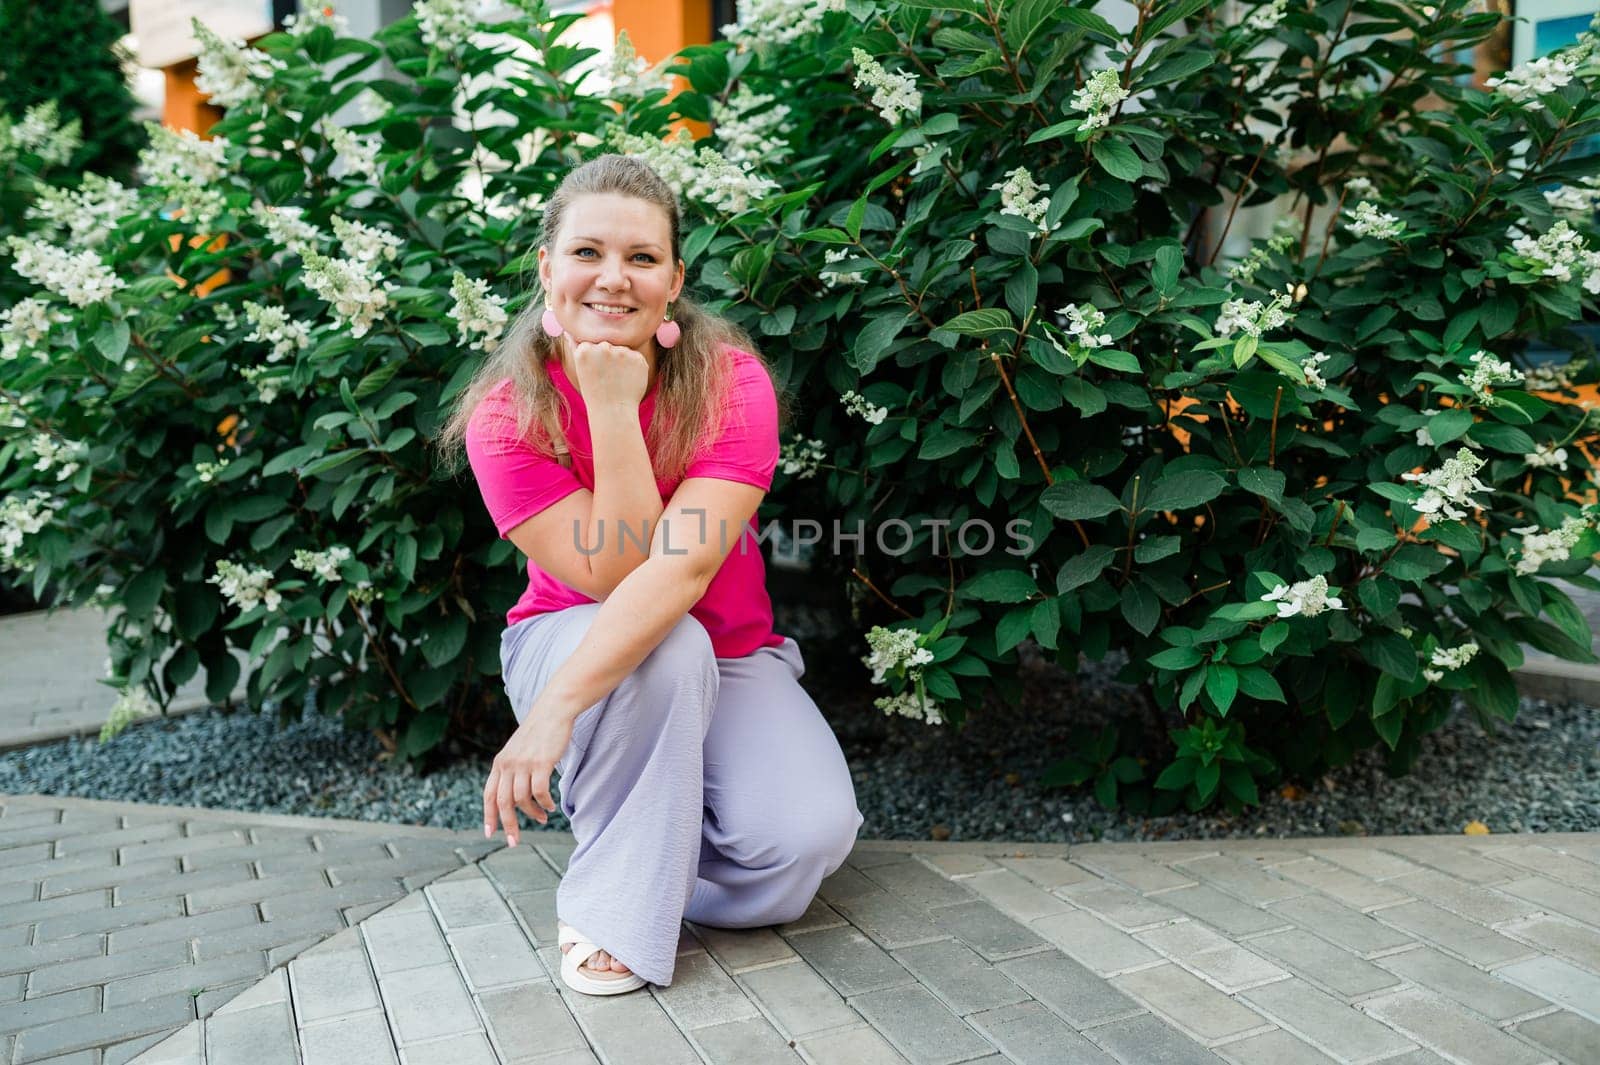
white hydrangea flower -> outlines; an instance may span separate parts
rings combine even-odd
[[[656,91],[668,91],[671,87],[670,81],[664,73],[662,64],[651,64],[638,54],[626,30],[622,30],[618,34],[608,67],[610,94],[617,98],[640,98]],[[741,83],[741,91],[748,92]],[[715,105],[712,112],[715,118]]]
[[[381,149],[381,140],[376,136],[355,134],[325,117],[318,123],[318,130],[323,135],[345,166],[347,174],[367,180],[376,180],[379,175],[377,157]]]
[[[816,473],[820,463],[827,457],[823,440],[800,437],[783,445],[780,450],[779,464],[784,474],[795,476],[801,479],[809,479]]]
[[[6,116],[0,114],[0,160],[7,160],[20,153],[32,153],[46,166],[64,165],[82,144],[80,120],[75,117],[63,122],[60,117],[58,102],[50,100],[29,107],[20,120],[15,122]]]
[[[248,611],[259,605],[264,605],[268,611],[276,611],[281,602],[281,594],[271,586],[275,576],[271,570],[258,567],[252,568],[227,560],[220,560],[216,563],[214,575],[208,579],[208,583],[216,584],[228,604],[242,611]]]
[[[113,704],[98,736],[99,743],[109,742],[131,725],[142,719],[158,715],[161,710],[142,685],[123,689]]]
[[[1491,386],[1499,384],[1517,384],[1524,380],[1523,374],[1508,362],[1498,359],[1488,352],[1480,350],[1468,359],[1474,368],[1459,377],[1461,383],[1472,390],[1480,402],[1490,406],[1497,402],[1490,391]]]
[[[374,588],[371,582],[367,580],[361,580],[349,589],[349,601],[354,604],[363,605],[383,598],[382,591]]]
[[[1554,468],[1561,472],[1567,471],[1568,451],[1563,447],[1559,447],[1553,442],[1538,445],[1537,451],[1523,455],[1524,461],[1528,466],[1536,468]]]
[[[1235,332],[1240,332],[1258,339],[1267,331],[1281,327],[1294,317],[1294,313],[1285,311],[1291,301],[1291,296],[1278,292],[1265,307],[1260,301],[1230,300],[1223,304],[1214,327],[1219,337],[1231,336]]]
[[[889,413],[888,408],[875,405],[853,390],[848,390],[840,397],[845,406],[848,413],[859,416],[872,425],[881,424]]]
[[[1442,671],[1453,671],[1464,667],[1480,650],[1478,643],[1470,641],[1453,648],[1438,647],[1432,652],[1430,664],[1434,669]],[[1428,679],[1435,680],[1440,678],[1434,677]]]
[[[63,481],[72,476],[80,467],[79,461],[85,449],[83,443],[58,438],[47,433],[34,434],[29,446],[35,458],[32,468],[38,472],[46,472],[56,468],[57,481]]]
[[[745,0],[735,6],[737,21],[720,27],[723,37],[738,46],[741,50],[787,44],[819,31],[824,13],[845,10],[845,0]]]
[[[43,241],[12,235],[6,239],[14,257],[13,268],[18,274],[78,307],[83,307],[106,300],[115,292],[125,287],[125,282],[112,271],[95,251],[87,248],[74,254]]]
[[[1522,537],[1518,551],[1519,556],[1514,568],[1517,575],[1524,576],[1536,573],[1545,563],[1566,561],[1589,524],[1582,518],[1569,516],[1563,520],[1561,527],[1542,533],[1537,525],[1513,529],[1513,533]]]
[[[1415,441],[1417,445],[1431,447],[1436,445],[1426,424],[1416,429]],[[1426,408],[1420,412],[1425,416],[1432,416],[1441,413],[1440,409]]]
[[[1228,268],[1227,273],[1230,278],[1242,284],[1250,284],[1261,267],[1270,261],[1272,255],[1285,253],[1298,243],[1297,238],[1291,234],[1279,234],[1268,239],[1264,245],[1258,245],[1252,248],[1245,258]]]
[[[915,77],[910,74],[889,72],[863,49],[856,47],[851,50],[856,71],[854,82],[855,88],[872,88],[874,92],[871,103],[889,125],[898,125],[902,114],[917,114],[922,105],[922,94],[917,90]]]
[[[861,272],[855,271],[843,272],[824,268],[817,276],[827,287],[832,288],[841,285],[860,285],[865,283],[865,277]],[[852,252],[844,248],[826,250],[825,263],[831,266],[845,261],[852,257]]]
[[[1327,389],[1327,383],[1320,371],[1320,367],[1325,363],[1331,360],[1331,356],[1327,355],[1322,352],[1316,352],[1310,356],[1302,366],[1302,370],[1306,376],[1308,385],[1319,390]]]
[[[25,538],[38,533],[52,521],[57,511],[53,496],[42,490],[36,489],[26,495],[15,493],[0,498],[0,569],[19,568],[23,565],[22,547]]]
[[[731,218],[748,211],[754,202],[780,189],[776,182],[757,174],[726,159],[710,147],[701,147],[696,154],[700,180],[705,183],[704,201],[707,205],[721,210]]]
[[[402,238],[383,229],[334,215],[332,219],[332,226],[341,251],[347,258],[373,265],[385,260],[394,261],[403,245]]]
[[[1088,130],[1104,127],[1109,124],[1111,111],[1120,102],[1129,96],[1128,91],[1121,85],[1119,72],[1112,67],[1098,71],[1088,78],[1083,86],[1075,91],[1068,106],[1072,110],[1087,112],[1080,128]]]
[[[793,127],[787,120],[792,111],[788,106],[775,103],[776,99],[773,95],[756,93],[742,81],[726,103],[714,101],[711,108],[713,128],[721,147],[721,154],[730,162],[740,166],[772,166],[782,160],[789,152],[788,134]]]
[[[423,43],[441,52],[448,54],[458,51],[468,40],[477,27],[484,5],[483,0],[416,0],[413,7]]]
[[[201,483],[210,483],[230,464],[230,460],[225,457],[216,462],[199,462],[194,465],[197,478]]]
[[[1573,374],[1586,365],[1587,360],[1579,359],[1559,364],[1546,364],[1533,367],[1526,371],[1524,379],[1525,387],[1531,391],[1555,391],[1572,388],[1574,384]]]
[[[452,280],[451,291],[455,301],[449,314],[456,321],[463,341],[470,341],[468,348],[492,352],[499,346],[499,339],[508,318],[503,298],[490,292],[488,284],[484,279],[468,279],[461,271],[456,271]]]
[[[755,202],[780,188],[776,182],[731,162],[709,147],[696,148],[689,132],[681,127],[673,136],[665,138],[627,133],[614,126],[610,140],[617,151],[644,159],[680,197],[703,205],[731,217],[745,212]]]
[[[1065,330],[1074,343],[1085,349],[1094,349],[1114,343],[1110,334],[1101,332],[1106,322],[1106,315],[1090,303],[1075,303],[1059,308],[1056,313],[1067,318]]]
[[[1512,101],[1523,104],[1530,110],[1543,110],[1543,104],[1537,97],[1557,90],[1571,82],[1577,70],[1577,63],[1571,56],[1557,52],[1524,63],[1501,77],[1487,79],[1485,85]]]
[[[1467,448],[1461,447],[1454,458],[1446,460],[1440,468],[1422,473],[1408,472],[1401,475],[1402,480],[1419,482],[1427,489],[1422,498],[1410,507],[1430,517],[1442,513],[1447,519],[1458,520],[1468,517],[1464,508],[1478,509],[1481,505],[1472,498],[1472,493],[1492,490],[1477,478],[1476,474],[1486,462]]]
[[[140,168],[147,182],[165,188],[187,184],[203,186],[221,180],[228,170],[226,155],[227,141],[219,136],[204,140],[191,130],[175,130],[147,121],[145,128],[150,138],[150,145],[140,153]]]
[[[1254,11],[1247,19],[1247,23],[1250,28],[1260,32],[1269,32],[1277,27],[1287,14],[1287,0],[1270,0],[1270,2]]]
[[[945,720],[938,703],[932,699],[922,697],[914,688],[898,695],[880,697],[874,700],[874,706],[886,715],[898,715],[924,721],[931,726],[943,724]]]
[[[247,342],[256,342],[273,345],[267,357],[268,362],[277,362],[307,348],[312,341],[308,324],[291,319],[287,311],[278,306],[265,306],[246,300],[243,306],[246,318],[254,330],[243,338]]]
[[[71,317],[46,301],[31,297],[20,300],[11,307],[0,311],[0,361],[11,361],[28,351],[39,352],[47,339],[53,325],[70,321]]]
[[[1327,610],[1344,610],[1341,598],[1328,595],[1329,587],[1325,577],[1319,575],[1292,585],[1280,584],[1261,596],[1261,601],[1275,602],[1279,619],[1299,615],[1309,617],[1316,616]]]
[[[139,204],[139,193],[110,178],[91,172],[85,174],[80,186],[70,189],[40,184],[37,197],[26,213],[26,217],[35,223],[34,234],[35,238],[57,239],[63,230],[68,234],[66,242],[72,248],[93,247],[103,243],[109,232],[117,228],[119,220],[137,211]]]
[[[395,286],[378,278],[367,264],[351,259],[326,257],[308,248],[303,251],[304,267],[301,278],[315,294],[328,303],[338,321],[349,326],[352,337],[359,339],[367,333],[389,304],[388,294]]]
[[[260,403],[269,404],[275,401],[286,382],[286,375],[280,371],[268,366],[261,367],[245,367],[240,370],[241,375],[256,390]]]
[[[920,667],[933,661],[931,650],[919,646],[920,633],[913,629],[890,629],[880,626],[875,626],[865,634],[871,653],[860,660],[873,671],[872,683],[885,683],[887,674],[891,671],[906,670],[907,678],[914,682],[920,678]]]
[[[257,201],[251,205],[249,212],[252,219],[265,230],[268,239],[292,254],[301,254],[305,248],[315,248],[328,238],[317,226],[303,220],[304,208],[288,205],[276,206]]]
[[[1345,183],[1345,198],[1359,200],[1368,199],[1376,194],[1376,185],[1370,178],[1358,175],[1348,178]]]
[[[1585,239],[1564,219],[1560,219],[1543,235],[1534,237],[1526,233],[1518,226],[1509,227],[1506,234],[1513,240],[1512,253],[1529,263],[1538,274],[1566,282],[1571,280],[1575,269],[1594,270],[1594,265],[1586,260]]]
[[[299,569],[310,572],[324,583],[340,580],[339,565],[353,557],[350,549],[341,545],[336,545],[320,552],[301,549],[295,551],[290,564]]]
[[[284,27],[292,36],[301,37],[309,35],[314,29],[325,26],[333,31],[336,36],[347,36],[349,29],[348,19],[336,13],[334,7],[330,5],[313,6],[298,14],[290,14],[284,17]]]
[[[1554,189],[1545,190],[1543,194],[1548,204],[1554,211],[1575,215],[1581,221],[1587,221],[1600,206],[1600,177],[1579,178],[1568,184],[1563,184]]]
[[[1398,237],[1405,228],[1405,223],[1393,215],[1382,211],[1371,201],[1363,200],[1357,204],[1347,225],[1352,234],[1359,238],[1373,237],[1386,240]]]
[[[393,104],[385,97],[368,87],[360,93],[354,102],[357,107],[360,118],[366,123],[372,123],[388,116],[393,109]]]
[[[1050,227],[1044,221],[1050,202],[1044,194],[1051,187],[1047,184],[1038,184],[1026,167],[1017,167],[1007,173],[1004,182],[991,185],[990,190],[999,190],[1001,194],[1001,214],[1017,216],[1047,232]]]
[[[233,106],[251,101],[259,96],[259,82],[271,80],[274,70],[286,69],[283,62],[249,46],[244,41],[226,41],[197,18],[192,20],[193,30],[199,45],[195,86],[210,97],[211,104],[224,107]]]

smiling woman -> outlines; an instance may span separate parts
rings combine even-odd
[[[780,399],[764,361],[739,329],[684,299],[678,203],[669,186],[639,159],[608,154],[570,172],[547,205],[538,254],[544,305],[529,305],[465,392],[441,438],[445,448],[464,449],[496,529],[528,556],[529,587],[507,618],[500,657],[518,728],[495,759],[483,792],[485,834],[501,824],[516,845],[519,809],[542,824],[551,810],[550,773],[560,772],[562,808],[577,841],[557,898],[563,981],[576,990],[604,996],[672,979],[681,920],[734,929],[786,922],[803,914],[822,879],[841,865],[863,820],[840,744],[798,679],[806,668],[795,640],[776,634],[753,518],[777,467]]]

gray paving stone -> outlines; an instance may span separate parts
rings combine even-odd
[[[963,943],[952,940],[943,940],[894,951],[892,955],[957,1014],[964,1015],[1026,1000],[1028,996],[1013,982]]]
[[[1379,921],[1402,930],[1481,967],[1490,967],[1525,958],[1537,952],[1527,946],[1480,925],[1424,902],[1419,901],[1375,911],[1374,915]]]
[[[1308,889],[1301,885],[1281,878],[1248,862],[1236,859],[1226,854],[1173,862],[1174,869],[1192,875],[1207,883],[1252,905],[1264,905],[1306,894]]]
[[[1091,881],[1097,879],[1096,875],[1061,858],[1016,857],[1003,857],[995,859],[1001,867],[1017,874],[1047,891],[1070,884]]]
[[[820,882],[818,895],[832,904],[855,895],[882,890],[882,886],[869,879],[856,867],[848,863],[841,866]]]
[[[41,822],[33,826],[16,830],[7,830],[1,843],[8,848],[37,842],[63,842],[74,836],[92,833],[116,831],[123,827],[118,816],[102,814],[86,814],[71,810],[74,817],[55,823]]]
[[[1328,896],[1354,909],[1361,910],[1408,901],[1412,896],[1397,886],[1402,881],[1392,880],[1381,883],[1317,858],[1309,857],[1297,861],[1275,864],[1272,868],[1274,873]]]
[[[385,871],[402,865],[381,842],[370,840],[334,840],[324,849],[314,849],[309,846],[293,850],[273,850],[265,848],[254,860],[260,877],[264,878],[313,869],[321,869],[330,872],[330,882],[336,886],[341,882],[339,876],[333,875],[335,870],[361,868],[369,871],[345,879],[364,879],[372,877],[377,870]]]
[[[1375,847],[1341,847],[1309,848],[1312,856],[1343,867],[1362,876],[1379,881],[1417,871],[1422,867],[1398,855],[1374,848]]]
[[[143,922],[111,931],[107,951],[112,954],[175,940],[187,940],[209,932],[253,926],[261,923],[256,908],[247,904],[195,915]]]
[[[431,885],[425,890],[442,927],[446,932],[475,925],[500,924],[511,920],[510,914],[500,896],[489,882],[480,876],[469,879],[444,880]]]
[[[1600,1025],[1571,1012],[1563,1010],[1516,1024],[1512,1029],[1521,1036],[1553,1053],[1566,1065],[1587,1065],[1600,1060]]]
[[[382,914],[361,924],[367,951],[378,974],[445,963],[451,960],[450,950],[431,913],[426,910],[395,915]]]
[[[1600,931],[1562,917],[1541,914],[1497,926],[1497,931],[1516,939],[1533,944],[1543,951],[1560,955],[1589,970],[1600,972]]]
[[[37,883],[30,881],[23,881],[10,884],[0,884],[0,904],[7,906],[22,903],[32,903],[37,897]]]
[[[65,878],[69,876],[86,873],[92,875],[117,865],[115,848],[101,848],[70,858],[55,858],[48,851],[52,849],[50,844],[38,844],[48,852],[34,861],[25,863],[15,862],[0,868],[0,883],[8,884],[23,881],[38,881],[48,877]],[[18,851],[0,851],[0,856],[11,854]],[[66,892],[46,892],[45,897]],[[86,884],[85,887],[105,885]]]
[[[595,1053],[610,1065],[701,1065],[699,1056],[657,1002],[650,995],[633,993],[610,996],[591,996],[564,991],[564,998],[585,1028]]]
[[[294,920],[276,920],[251,926],[244,926],[200,934],[194,939],[196,959],[201,961],[247,951],[266,951],[313,936],[322,937],[336,933],[345,926],[337,911],[325,911]]]
[[[23,998],[27,978],[27,974],[23,973],[0,977],[0,1003],[19,1001]],[[5,1056],[0,1056],[0,1061],[6,1061]]]
[[[386,974],[378,979],[384,1006],[401,1046],[479,1030],[481,1026],[471,1000],[454,965],[447,964],[406,970]]]
[[[1417,941],[1415,936],[1380,923],[1372,917],[1321,896],[1314,895],[1282,901],[1271,908],[1273,913],[1337,945],[1366,958],[1408,947]]]
[[[195,826],[197,830],[193,834],[157,841],[121,847],[120,857],[123,861],[129,863],[160,857],[177,857],[192,856],[209,851],[246,844],[244,831],[237,829],[220,829],[214,830]]]
[[[180,941],[156,945],[105,957],[93,957],[46,966],[35,970],[30,976],[29,995],[39,995],[94,984],[101,984],[123,977],[133,976],[186,964],[190,961],[189,945]],[[69,944],[75,940],[63,940]]]
[[[1039,1003],[1030,1001],[999,1007],[970,1015],[967,1020],[993,1043],[1002,1049],[1008,1061],[1023,1065],[1116,1065],[1116,1059],[1069,1026]]]
[[[203,1026],[199,1021],[187,1025],[170,1034],[161,1035],[153,1046],[139,1055],[139,1065],[203,1065]]]
[[[205,1022],[205,1054],[207,1065],[300,1065],[296,1030],[287,1002],[277,1002],[231,1012],[217,1012]]]
[[[854,928],[846,927],[806,933],[789,937],[790,945],[822,976],[845,997],[911,982],[914,978],[879,947]]]
[[[481,1033],[469,1033],[431,1042],[408,1045],[403,1052],[406,1065],[498,1065],[498,1061],[486,1036]]]
[[[1487,925],[1520,918],[1539,912],[1539,906],[1527,901],[1508,896],[1498,889],[1484,887],[1435,871],[1427,870],[1391,879],[1388,883],[1405,890],[1418,899],[1429,902],[1472,921]]]
[[[205,1017],[209,1016],[222,1006],[250,988],[254,982],[248,980],[239,982],[210,986],[195,998],[195,1008],[197,1016]]]
[[[1339,1065],[1334,1059],[1282,1029],[1274,1030],[1213,1047],[1213,1053],[1234,1065]]]
[[[556,889],[544,890],[512,894],[505,897],[505,901],[532,940],[540,947],[555,945],[557,937]]]
[[[1129,889],[1107,881],[1092,885],[1072,885],[1056,890],[1059,895],[1074,905],[1091,912],[1125,932],[1132,932],[1185,919],[1185,915],[1159,901],[1160,896],[1147,898]]]
[[[1385,839],[1379,845],[1381,849],[1468,881],[1481,884],[1494,884],[1514,878],[1517,874],[1516,868],[1496,862],[1480,854],[1468,852],[1455,840],[1419,837],[1407,839]]]
[[[892,949],[941,938],[947,935],[932,922],[928,912],[905,901],[899,896],[882,889],[853,895],[834,903],[839,911],[859,929],[885,948]]]
[[[721,966],[730,973],[736,973],[752,967],[776,963],[798,957],[785,939],[769,928],[747,929],[723,929],[692,924],[695,936],[702,942]]]
[[[46,841],[17,847],[0,849],[0,869],[4,869],[17,865],[22,865],[45,861],[52,857],[53,843]],[[4,847],[4,830],[0,827],[0,848]]]
[[[121,829],[89,835],[74,835],[62,839],[56,844],[55,853],[58,858],[70,858],[86,851],[107,848],[114,850],[154,842],[179,838],[182,834],[183,823],[173,820],[152,820],[130,825]],[[124,859],[125,863],[139,859]]]
[[[1114,878],[1125,886],[1142,893],[1191,886],[1198,882],[1196,878],[1141,855],[1122,849],[1117,845],[1091,845],[1073,848],[1072,864],[1089,869],[1103,876]]]
[[[805,912],[794,921],[775,926],[776,931],[783,936],[841,926],[849,922],[818,895],[810,901]]]
[[[461,867],[459,859],[448,855],[443,857],[423,857],[388,860],[376,860],[327,866],[326,871],[331,883],[338,886],[386,877],[403,881],[412,878],[423,877],[430,881]]]
[[[0,927],[36,923],[67,915],[78,914],[87,911],[109,908],[111,904],[111,892],[107,890],[96,890],[35,901],[22,901],[12,900],[0,908]]]
[[[1498,1022],[1503,1022],[1547,1008],[1545,1000],[1434,949],[1425,947],[1378,959],[1377,965]]]
[[[1076,908],[1055,896],[1038,884],[1027,879],[1010,868],[997,871],[977,874],[963,879],[963,883],[1002,912],[1015,919],[1026,923],[1042,917],[1069,912]]]
[[[470,989],[477,992],[509,984],[519,984],[542,978],[545,974],[530,944],[514,921],[500,924],[478,925],[450,932],[447,937]]]
[[[267,921],[284,921],[330,910],[340,912],[349,907],[375,902],[392,903],[399,900],[410,890],[391,877],[371,880],[351,882],[335,888],[312,889],[301,893],[283,893],[263,899],[259,905]]]
[[[1591,893],[1600,894],[1600,866],[1551,847],[1532,845],[1500,848],[1496,851],[1495,860],[1518,867]]]
[[[1082,965],[1062,953],[1051,951],[998,963],[996,967],[1036,999],[1056,1012],[1076,1028],[1082,1029],[1140,1011],[1138,1003]]]
[[[1278,1025],[1340,1061],[1367,1061],[1411,1050],[1415,1044],[1354,1008],[1322,992],[1303,980],[1293,978],[1240,992],[1237,997]]]
[[[955,936],[989,960],[996,961],[1047,948],[1050,944],[1026,926],[1003,914],[986,901],[976,900],[968,903],[937,907],[929,911],[936,926],[944,933]]]
[[[1163,1065],[1218,1065],[1220,1059],[1210,1051],[1158,1017],[1140,1014],[1095,1028],[1090,1035],[1120,1060],[1129,1063],[1159,1063]]]
[[[297,1023],[302,1026],[381,1008],[377,987],[366,954],[354,933],[348,933],[347,949],[309,952],[298,957],[288,965],[289,982]]]
[[[849,1001],[899,1052],[915,1065],[951,1065],[990,1053],[994,1047],[929,991],[920,985],[908,985],[857,996]]]
[[[264,958],[258,954],[242,954],[193,965],[186,965],[140,976],[111,981],[105,985],[104,993],[106,1009],[168,994],[208,989],[260,978],[267,970]]]
[[[940,874],[952,879],[958,879],[980,872],[990,871],[1000,868],[994,861],[981,855],[966,853],[916,853],[911,856]]]
[[[588,1043],[549,979],[524,985],[488,992],[477,998],[488,1024],[488,1033],[502,1061],[509,1065],[517,1065],[536,1056],[584,1050]]]
[[[690,1038],[712,1065],[800,1065],[802,1059],[783,1036],[766,1020],[758,1017],[702,1027],[690,1032]]]
[[[304,1065],[399,1065],[386,1017],[380,1009],[368,1013],[345,1016],[336,1021],[301,1027],[298,1034]]]
[[[162,1031],[118,1043],[101,1049],[101,1065],[124,1065],[145,1051],[169,1038],[169,1032]]]
[[[1111,980],[1112,985],[1148,1007],[1195,1039],[1207,1045],[1267,1026],[1268,1022],[1259,1015],[1174,963],[1165,963],[1157,966],[1121,975]]]
[[[1497,969],[1494,976],[1513,983],[1595,1022],[1600,1024],[1600,976],[1554,958],[1539,957]]]
[[[867,871],[867,876],[876,883],[918,906],[931,907],[973,901],[976,897],[964,883],[950,880],[931,870],[921,863],[907,858],[906,860],[876,865]]]
[[[1247,941],[1249,947],[1273,958],[1301,977],[1346,998],[1352,998],[1401,985],[1402,981],[1393,974],[1362,958],[1302,929],[1294,929],[1252,938]]]
[[[708,953],[698,952],[681,956],[677,958],[672,985],[653,989],[655,997],[680,1028],[687,1031],[727,1021],[742,1020],[759,1017],[760,1013],[754,1003]]]
[[[1526,877],[1496,885],[1497,890],[1537,904],[1541,908],[1552,910],[1573,920],[1593,926],[1600,926],[1600,896],[1542,877]]]
[[[554,870],[531,849],[520,847],[498,851],[483,860],[480,867],[499,889],[502,894],[555,888],[560,880]]]
[[[249,879],[237,876],[229,883],[222,869],[204,873],[188,874],[194,877],[217,877],[216,885],[195,889],[191,886],[174,882],[175,890],[186,892],[188,912],[195,914],[243,903],[262,903],[287,897],[299,898],[326,890],[326,881],[321,873],[309,872],[265,879]],[[263,914],[269,919],[278,919],[263,907]]]
[[[1411,988],[1362,1002],[1362,1009],[1423,1046],[1464,1065],[1545,1065],[1549,1060],[1546,1054],[1504,1033],[1465,1010],[1421,989]]]
[[[80,935],[108,932],[169,918],[182,917],[183,909],[181,898],[172,897],[151,900],[120,906],[90,909],[42,921],[35,926],[36,942],[42,943]]]
[[[66,1018],[99,1012],[101,1008],[101,990],[97,987],[88,987],[0,1005],[0,1032],[13,1033]]]
[[[819,1065],[904,1065],[906,1060],[878,1033],[868,1025],[814,1036],[799,1041],[808,1058]]]
[[[102,957],[104,953],[104,936],[85,936],[30,946],[13,948],[0,955],[0,974],[35,972],[60,963],[81,959]]]
[[[179,1027],[193,1019],[192,1000],[186,993],[144,1001],[94,1014],[66,1018],[28,1029],[18,1034],[14,1051],[16,1065],[23,1065],[155,1032]]]
[[[817,1032],[857,1023],[862,1019],[825,980],[802,960],[743,972],[735,981],[764,1007],[780,1030],[793,1040]]]
[[[1292,922],[1284,916],[1247,904],[1209,885],[1203,884],[1198,886],[1167,891],[1150,896],[1155,900],[1232,936],[1243,936],[1290,927]]]
[[[256,885],[278,885],[281,881],[261,881],[253,879],[248,863],[234,862],[200,872],[154,875],[137,879],[125,879],[114,883],[116,902],[123,904],[154,898],[189,895],[189,913],[196,913],[243,901],[256,901],[259,896],[254,893]],[[216,893],[225,896],[220,902],[210,902]],[[177,867],[177,859],[160,859],[172,863],[173,868]]]
[[[1036,919],[1031,926],[1048,940],[1081,964],[1104,976],[1159,962],[1162,956],[1088,911],[1075,910]]]

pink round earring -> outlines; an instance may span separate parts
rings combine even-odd
[[[669,349],[675,346],[681,338],[681,328],[677,322],[672,319],[670,306],[663,321],[657,328],[655,336],[658,345],[664,348]]]
[[[552,338],[559,337],[564,331],[563,327],[551,309],[547,307],[543,312],[540,321],[544,332]]]

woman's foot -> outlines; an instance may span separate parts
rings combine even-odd
[[[632,972],[622,962],[603,950],[597,950],[580,968],[602,979],[623,979]],[[561,946],[562,954],[569,953],[574,944],[569,943]]]

